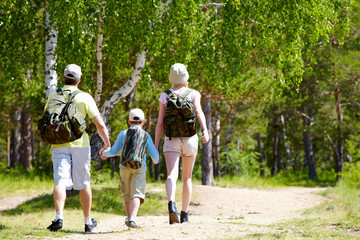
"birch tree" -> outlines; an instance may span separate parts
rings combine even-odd
[[[55,91],[57,88],[57,73],[55,69],[56,60],[56,56],[55,52],[57,44],[57,32],[52,23],[50,22],[49,18],[49,14],[50,13],[46,12],[45,31],[46,29],[45,44],[45,54],[46,58],[45,67],[45,82],[46,98],[48,98],[50,92]]]

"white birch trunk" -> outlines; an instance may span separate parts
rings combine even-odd
[[[45,53],[46,57],[45,70],[45,80],[46,98],[48,98],[50,92],[55,91],[57,88],[57,74],[55,70],[54,71],[54,67],[56,63],[56,58],[55,51],[57,44],[57,32],[52,24],[49,19],[49,15],[46,11],[46,24],[45,22],[47,32],[46,39],[46,46]]]
[[[120,88],[109,96],[105,101],[100,111],[101,116],[107,126],[108,126],[108,119],[114,107],[120,100],[128,95],[135,87],[139,81],[141,76],[141,72],[144,67],[145,63],[145,58],[147,51],[142,52],[137,54],[137,60],[133,71],[128,81]],[[94,133],[90,141],[91,149],[91,159],[100,162],[94,167],[98,170],[102,168],[102,161],[100,157],[99,152],[103,145],[101,138],[97,132]],[[110,134],[110,129],[109,132]]]
[[[146,51],[137,54],[137,59],[134,70],[133,71],[130,77],[126,83],[120,88],[110,95],[105,101],[100,111],[101,116],[104,120],[107,124],[107,120],[113,108],[122,98],[127,96],[135,87],[139,81],[141,76],[141,72],[144,67],[145,61]]]
[[[96,48],[97,56],[97,90],[96,88],[94,99],[98,107],[100,104],[101,96],[102,92],[103,80],[102,61],[103,63],[102,56],[102,44],[103,36],[101,27],[103,23],[102,16],[100,16],[98,28],[97,44]],[[105,13],[105,9],[103,5],[103,2],[101,2],[102,13],[103,17]]]

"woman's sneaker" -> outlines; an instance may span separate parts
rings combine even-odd
[[[180,221],[181,223],[185,223],[189,222],[188,215],[188,210],[187,212],[181,211],[180,217]]]
[[[55,220],[51,222],[53,223],[46,228],[49,229],[51,231],[57,231],[62,228],[63,224],[63,220],[61,219],[57,219],[59,220]]]
[[[93,223],[89,224],[85,224],[85,232],[90,232],[97,226],[97,222],[96,220],[92,218],[91,221]]]
[[[170,200],[168,204],[169,218],[169,222],[170,224],[179,223],[178,213],[177,211],[175,202],[171,201]]]

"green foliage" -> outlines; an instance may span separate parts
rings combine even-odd
[[[345,163],[344,166],[344,171],[342,175],[344,184],[345,184],[350,187],[356,189],[360,189],[360,162],[356,162],[354,163]]]
[[[1,189],[0,194],[0,198],[7,196],[12,196],[21,193],[21,195],[32,195],[36,193],[46,192],[50,190],[53,186],[53,181],[52,174],[48,174],[47,176],[41,177],[36,173],[27,169],[25,170],[19,166],[15,169],[7,169],[2,162],[0,164],[0,187]],[[13,183],[16,182],[16,184]]]
[[[116,105],[109,119],[113,142],[121,129],[126,129],[127,107],[140,107],[148,112],[152,122],[156,122],[159,94],[170,86],[167,73],[174,62],[182,62],[188,66],[190,87],[197,89],[204,96],[217,98],[213,103],[214,116],[222,121],[233,106],[233,113],[221,135],[221,139],[227,139],[228,132],[233,139],[242,139],[245,145],[256,145],[250,138],[243,140],[244,135],[252,136],[257,132],[268,135],[263,145],[267,162],[271,161],[272,136],[274,132],[270,123],[275,114],[283,113],[287,123],[289,145],[297,166],[303,170],[303,120],[300,112],[310,104],[313,98],[316,120],[310,130],[314,133],[313,143],[317,164],[323,159],[330,159],[331,152],[324,131],[335,140],[337,123],[332,93],[335,82],[339,82],[343,92],[344,121],[342,125],[345,136],[349,142],[344,152],[350,152],[355,160],[357,146],[355,138],[358,130],[358,90],[351,82],[356,82],[359,66],[359,38],[357,32],[359,21],[359,5],[357,1],[328,0],[324,1],[226,1],[223,7],[199,7],[209,1],[121,1],[105,1],[102,7],[100,1],[59,1],[51,0],[46,2],[34,0],[29,1],[13,0],[0,3],[0,99],[3,103],[0,107],[0,127],[9,130],[0,133],[0,152],[1,162],[6,162],[8,137],[13,129],[18,129],[19,125],[9,119],[19,109],[30,111],[33,123],[32,128],[35,134],[36,124],[43,111],[44,101],[44,38],[47,32],[44,26],[45,14],[49,13],[50,19],[58,33],[56,69],[60,77],[66,64],[75,63],[82,67],[83,76],[80,88],[93,95],[96,86],[96,43],[98,34],[103,33],[103,74],[104,80],[102,101],[126,82],[132,73],[137,53],[146,49],[146,59],[140,82],[136,87],[135,102]],[[51,168],[49,148],[40,144],[32,164],[41,177],[48,176]],[[243,155],[233,154],[245,161],[245,166],[256,157],[250,147]],[[326,160],[323,167],[328,170],[334,167],[333,161]],[[237,166],[236,160],[231,160],[228,166]],[[154,131],[154,123],[149,131]],[[200,176],[200,170],[194,174]]]
[[[235,144],[229,146],[230,150],[226,152],[222,152],[220,155],[224,160],[222,164],[222,172],[226,172],[232,174],[230,175],[235,175],[245,177],[252,177],[258,175],[260,171],[260,164],[258,160],[259,154],[256,152],[241,151],[240,149],[237,149]]]

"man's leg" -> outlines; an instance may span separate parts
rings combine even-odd
[[[85,218],[89,218],[89,222],[85,223],[86,224],[91,224],[90,216],[91,208],[92,196],[92,192],[90,187],[88,187],[88,188],[80,190],[79,193],[80,202],[82,207],[83,213]]]
[[[54,203],[56,212],[63,212],[66,198],[66,186],[62,185],[63,184],[59,184],[54,187],[53,192]]]
[[[63,213],[66,197],[66,186],[61,184],[56,184],[53,190],[53,195],[54,203],[56,211],[56,215],[55,220],[46,228],[49,229],[51,231],[57,231],[62,228],[63,224]]]
[[[56,216],[55,219],[49,227],[48,225],[48,229],[52,231],[56,231],[62,228],[63,222],[63,213],[66,197],[66,186],[72,187],[71,170],[71,158],[67,147],[58,147],[56,148],[52,148],[52,157],[54,174],[54,178],[55,186],[53,190],[53,194],[54,204],[56,212]]]

